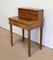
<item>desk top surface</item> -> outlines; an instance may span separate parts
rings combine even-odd
[[[27,24],[34,24],[42,22],[40,21],[29,19],[24,19],[20,18],[17,16],[9,18],[9,19],[13,21],[22,23]]]

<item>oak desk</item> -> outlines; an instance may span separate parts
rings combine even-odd
[[[32,29],[34,29],[40,27],[40,50],[42,47],[42,37],[43,25],[43,21],[44,23],[43,18],[43,11],[44,13],[43,9],[39,9],[25,8],[18,8],[18,16],[12,17],[9,18],[10,29],[11,35],[11,46],[13,46],[13,38],[12,29],[12,25],[22,28],[23,40],[24,42],[24,30],[25,28],[28,32],[28,55],[30,58],[31,54],[31,38],[30,40],[31,36],[30,37],[31,34],[30,33]]]

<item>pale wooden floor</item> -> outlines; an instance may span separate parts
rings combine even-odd
[[[22,42],[22,37],[15,34],[14,35],[14,45],[15,46],[11,47],[10,42],[10,32],[9,31],[2,28],[0,28],[0,60],[53,60],[53,50],[46,47],[43,47],[41,51],[39,48],[39,45],[35,44],[37,43],[32,42],[31,45],[32,43],[32,47],[31,50],[32,52],[31,55],[32,53],[31,57],[28,57],[27,50],[27,40],[24,41],[26,42]]]

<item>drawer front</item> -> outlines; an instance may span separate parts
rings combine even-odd
[[[27,15],[28,11],[24,9],[19,9],[19,17],[27,17]]]
[[[13,25],[17,25],[18,23],[18,22],[11,20],[8,22]]]
[[[22,28],[26,28],[26,25],[18,22],[16,21],[11,20],[10,19],[9,24],[17,26]]]
[[[29,12],[28,10],[28,17],[31,19],[37,19],[37,11],[30,10]]]

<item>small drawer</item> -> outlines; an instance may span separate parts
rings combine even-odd
[[[28,17],[32,19],[36,19],[37,17],[37,11],[30,10],[29,12],[28,10]]]
[[[19,9],[19,16],[22,17],[26,17],[28,12],[27,10],[23,9]]]

